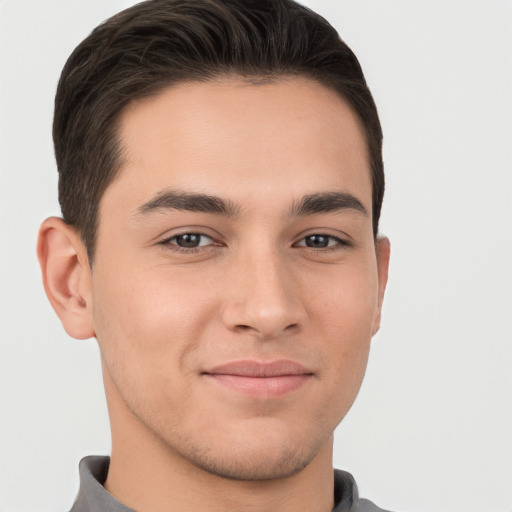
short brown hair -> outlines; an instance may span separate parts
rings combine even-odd
[[[98,208],[101,197],[122,166],[121,149],[117,134],[119,114],[131,101],[156,94],[164,88],[183,81],[207,81],[223,75],[236,75],[246,80],[272,79],[284,75],[298,75],[308,77],[338,92],[351,106],[359,117],[366,134],[373,186],[373,229],[376,237],[384,189],[384,179],[382,155],[382,132],[376,107],[357,58],[327,21],[309,9],[290,0],[147,0],[122,11],[99,25],[74,51],[64,66],[56,94],[53,134],[59,177],[59,199],[64,220],[76,228],[85,243],[92,264],[98,221]]]

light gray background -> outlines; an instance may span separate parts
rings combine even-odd
[[[308,4],[329,18],[359,57],[380,110],[385,136],[385,160],[388,186],[381,229],[392,241],[392,263],[382,329],[374,340],[366,380],[355,406],[336,432],[335,464],[351,471],[359,482],[361,493],[384,507],[403,512],[512,512],[512,298],[512,184],[512,2],[505,0],[408,0],[311,0]],[[95,341],[74,341],[66,336],[43,293],[35,253],[36,234],[42,218],[59,212],[56,197],[57,177],[51,145],[52,102],[58,76],[68,54],[99,22],[133,1],[44,1],[0,0],[1,116],[0,355],[0,512],[67,511],[78,488],[77,462],[83,455],[109,453],[110,437]]]

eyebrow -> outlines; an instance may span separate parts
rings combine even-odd
[[[145,215],[155,211],[168,209],[212,214],[235,218],[240,213],[241,209],[238,205],[228,200],[206,194],[169,190],[165,190],[158,193],[152,198],[137,209],[138,214]],[[352,194],[341,192],[326,192],[310,194],[305,196],[291,206],[289,216],[304,216],[323,213],[333,213],[345,210],[352,210],[357,211],[367,216],[368,212],[359,199]]]
[[[190,193],[182,191],[165,190],[158,193],[152,198],[137,209],[137,213],[144,215],[155,211],[167,209],[214,214],[224,216],[233,217],[238,215],[240,210],[233,202],[224,200],[218,197],[199,193]]]
[[[345,210],[353,210],[361,213],[368,217],[368,212],[359,199],[352,194],[341,192],[327,192],[325,193],[317,193],[304,196],[301,200],[293,204],[290,210],[290,216],[303,216],[324,213],[333,213]]]

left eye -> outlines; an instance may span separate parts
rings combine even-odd
[[[177,235],[167,240],[165,243],[176,245],[182,248],[196,248],[209,245],[214,241],[211,238],[203,234],[197,233],[186,233]]]
[[[296,245],[301,246],[313,248],[326,248],[330,247],[343,245],[347,245],[347,243],[341,239],[330,235],[318,234],[312,234],[314,235],[309,235],[300,240]]]

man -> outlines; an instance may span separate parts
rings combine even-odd
[[[149,0],[123,11],[98,27],[72,54],[63,70],[56,97],[54,136],[63,219],[49,218],[41,226],[38,248],[45,290],[66,331],[75,338],[98,338],[112,432],[112,456],[85,458],[81,464],[81,489],[72,511],[255,510],[378,511],[375,505],[360,498],[351,475],[331,469],[333,431],[352,405],[363,378],[371,337],[379,328],[389,257],[389,242],[377,234],[384,187],[380,125],[377,112],[356,57],[324,19],[290,0]]]

